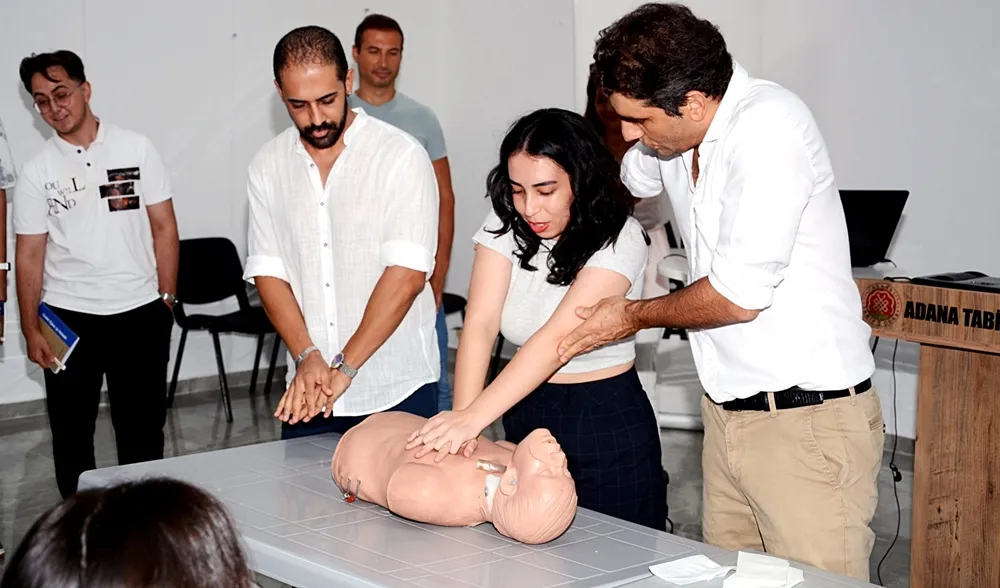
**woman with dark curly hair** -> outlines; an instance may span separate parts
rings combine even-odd
[[[561,338],[582,322],[576,311],[612,294],[638,300],[642,291],[648,240],[638,221],[631,217],[634,202],[618,181],[618,164],[600,137],[581,115],[563,109],[543,109],[524,116],[514,124],[501,144],[499,164],[489,173],[486,187],[493,207],[478,233],[468,303],[456,364],[454,411],[441,412],[408,439],[407,449],[423,445],[417,456],[437,450],[440,458],[461,451],[470,456],[480,432],[502,415],[507,440],[518,444],[534,428],[547,428],[564,448],[582,507],[660,530],[665,529],[665,500],[658,423],[634,369],[635,341],[631,338],[583,354],[563,364],[556,349]],[[483,385],[497,332],[521,348],[489,387]]]

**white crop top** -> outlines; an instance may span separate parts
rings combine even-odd
[[[549,249],[555,242],[545,239],[530,263],[537,271],[521,269],[519,259],[515,256],[516,244],[512,230],[499,236],[486,231],[500,229],[501,222],[492,209],[482,226],[473,238],[474,242],[499,252],[512,262],[510,283],[502,311],[501,332],[505,339],[520,347],[548,321],[568,291],[569,286],[560,286],[547,282]],[[607,269],[625,276],[631,284],[625,298],[639,300],[642,290],[648,249],[644,230],[636,219],[629,217],[618,236],[617,241],[592,255],[584,266]],[[558,373],[569,374],[585,373],[633,361],[635,357],[634,337],[630,337],[577,356],[560,369]]]

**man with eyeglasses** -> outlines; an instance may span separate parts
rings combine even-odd
[[[24,167],[14,196],[15,266],[21,325],[30,360],[43,368],[57,482],[63,498],[75,493],[79,474],[96,466],[93,439],[103,381],[106,375],[119,462],[125,464],[163,458],[166,382],[175,297],[179,245],[169,175],[148,138],[97,119],[89,107],[92,88],[85,76],[83,63],[75,53],[64,50],[30,56],[21,61],[20,77],[42,119],[56,132]],[[43,302],[80,338],[62,370],[42,332],[38,306]]]

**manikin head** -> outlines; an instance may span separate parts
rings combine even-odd
[[[596,43],[594,55],[597,85],[609,93],[611,106],[621,118],[621,132],[626,141],[638,140],[662,157],[672,157],[697,147],[704,138],[733,74],[733,60],[717,27],[708,21],[696,17],[685,5],[668,3],[648,3],[627,14],[601,32]]]
[[[62,136],[72,135],[81,129],[93,116],[89,106],[91,94],[91,86],[86,77],[83,63],[78,55],[68,50],[62,50],[49,53],[36,54],[23,59],[20,65],[19,74],[23,85],[33,98],[35,108],[46,123]]]
[[[289,32],[277,43],[273,57],[273,71],[277,90],[303,141],[315,150],[325,150],[335,146],[348,125],[348,94],[353,85],[353,72],[349,70],[345,52],[339,40],[332,32],[317,26],[304,26]]]
[[[492,510],[491,521],[500,534],[527,544],[539,544],[551,541],[562,535],[571,524],[576,514],[577,498],[574,482],[567,467],[566,455],[549,431],[545,429],[535,429],[515,449],[495,495]]]

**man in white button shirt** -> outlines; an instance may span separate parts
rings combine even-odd
[[[706,542],[728,549],[758,549],[867,581],[874,535],[869,526],[875,510],[884,431],[879,399],[869,380],[875,366],[868,346],[870,330],[861,318],[860,295],[852,279],[845,221],[826,146],[809,110],[793,93],[773,83],[752,78],[731,57],[717,28],[678,4],[646,4],[601,32],[594,54],[601,83],[622,120],[623,138],[640,140],[623,159],[622,179],[637,197],[653,197],[666,188],[687,248],[691,284],[675,293],[645,301],[606,300],[579,313],[588,320],[559,346],[566,357],[653,326],[688,329],[697,368],[707,394],[702,400],[704,500],[703,531]]]
[[[249,252],[245,278],[256,283],[265,309],[290,351],[289,386],[275,413],[283,422],[283,439],[325,432],[344,432],[372,413],[392,409],[430,417],[437,413],[437,382],[440,372],[435,331],[435,301],[428,279],[433,271],[438,231],[438,196],[433,166],[426,151],[416,139],[396,127],[348,107],[348,90],[354,83],[340,39],[324,28],[309,25],[289,32],[276,46],[273,63],[276,86],[294,124],[262,147],[250,164],[248,187],[250,207]]]
[[[42,118],[56,133],[24,167],[14,195],[13,214],[17,237],[15,266],[21,326],[27,345],[29,359],[44,369],[47,408],[51,431],[57,483],[64,498],[75,492],[79,474],[96,466],[93,439],[103,380],[107,382],[119,462],[126,464],[163,458],[166,387],[179,247],[169,174],[148,138],[96,118],[90,107],[91,88],[78,55],[67,50],[25,57],[20,66],[20,78]],[[39,315],[39,303],[44,302],[80,339],[63,369],[56,373],[53,352],[43,335]]]

